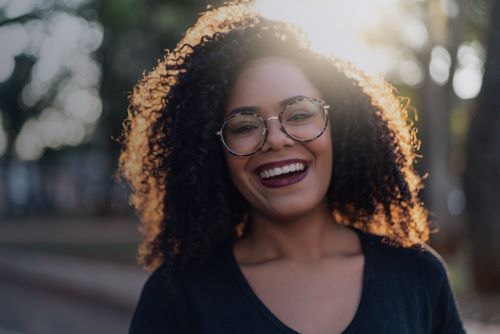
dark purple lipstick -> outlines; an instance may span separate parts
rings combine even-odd
[[[261,184],[267,187],[272,188],[276,188],[283,187],[294,184],[299,182],[307,176],[308,170],[308,162],[304,160],[298,159],[293,159],[289,160],[285,160],[263,164],[256,169],[256,171],[259,177]],[[305,170],[291,172],[275,176],[268,178],[263,178],[259,176],[262,171],[272,169],[277,167],[281,167],[296,163],[301,163],[305,165]]]

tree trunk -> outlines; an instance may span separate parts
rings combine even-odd
[[[470,234],[472,265],[475,286],[479,292],[490,293],[496,292],[500,294],[500,2],[495,0],[491,19],[482,89],[478,97],[478,102],[471,119],[467,149],[467,167],[465,177],[465,186],[468,214],[467,223]]]
[[[449,122],[451,109],[456,105],[456,97],[453,92],[452,82],[456,64],[455,55],[459,45],[463,39],[465,14],[461,13],[458,18],[451,20],[445,16],[437,2],[430,2],[426,3],[428,15],[426,25],[429,29],[431,45],[439,45],[445,47],[452,56],[452,63],[450,67],[450,77],[446,84],[441,86],[434,83],[428,73],[420,90],[421,102],[421,128],[423,163],[421,172],[430,174],[425,181],[425,187],[423,193],[426,206],[429,210],[432,223],[432,229],[436,229],[441,233],[431,234],[431,242],[440,252],[445,254],[451,252],[459,226],[457,218],[450,214],[447,203],[449,193],[455,188],[459,187],[459,178],[450,168],[451,136]],[[421,61],[427,66],[431,61],[430,51],[422,56]]]

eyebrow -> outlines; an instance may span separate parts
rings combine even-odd
[[[244,106],[233,109],[224,117],[226,118],[239,113],[246,112],[257,113],[259,109],[258,107],[252,106]],[[297,100],[309,97],[302,95],[295,95],[290,97],[289,97],[279,101],[278,106],[279,104],[280,109],[282,109],[289,104],[296,101]]]

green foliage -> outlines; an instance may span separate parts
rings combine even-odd
[[[134,28],[141,24],[144,20],[148,11],[147,7],[147,2],[139,0],[107,0],[102,2],[100,11],[102,23],[109,29],[118,30]]]

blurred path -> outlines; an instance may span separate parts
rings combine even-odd
[[[20,333],[126,333],[141,289],[147,275],[138,267],[45,254],[33,252],[0,248],[0,295],[4,302],[0,303],[0,334],[7,333],[11,330]]]
[[[126,333],[142,286],[147,276],[135,263],[134,255],[139,236],[134,221],[119,220],[48,220],[38,220],[0,222],[0,295],[2,299],[0,306],[0,334],[91,333]]]
[[[140,238],[137,228],[136,222],[130,219],[102,219],[59,219],[55,220],[49,219],[38,219],[14,221],[0,221],[0,245],[5,244],[35,242],[54,242],[64,243],[69,241],[74,243],[105,242],[138,242]]]
[[[42,334],[67,333],[82,334],[94,333],[99,334],[126,333],[131,317],[131,313],[78,299],[64,294],[54,293],[51,289],[47,291],[40,287],[32,287],[6,280],[0,279],[0,296],[2,296],[2,303],[0,303],[0,334]]]
[[[140,290],[147,276],[139,267],[114,264],[97,261],[44,254],[36,252],[6,249],[0,248],[0,278],[13,282],[22,283],[27,285],[69,294],[77,295],[82,299],[92,300],[118,308],[126,310],[132,310],[138,298]]]
[[[21,333],[126,333],[141,288],[147,275],[138,267],[45,254],[34,252],[0,248],[0,295],[3,301],[0,305],[0,334],[7,333],[11,330]]]

